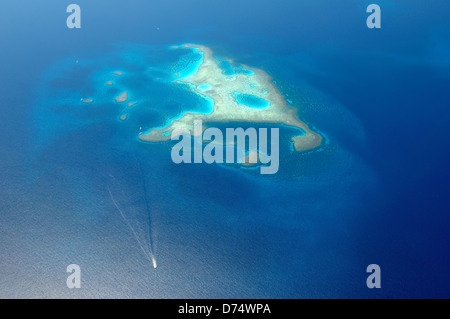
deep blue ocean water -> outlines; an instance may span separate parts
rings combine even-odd
[[[370,30],[365,26],[367,1],[220,1],[205,6],[205,1],[111,1],[105,2],[77,1],[82,9],[82,29],[73,31],[66,27],[66,4],[58,1],[4,1],[0,15],[2,47],[0,55],[2,122],[0,129],[1,146],[0,291],[2,297],[315,298],[357,298],[450,297],[449,179],[450,93],[450,5],[445,1],[374,1],[382,7],[382,29]],[[163,124],[185,111],[209,112],[210,102],[172,83],[176,72],[191,72],[196,63],[192,53],[169,49],[170,44],[200,43],[211,47],[219,57],[268,71],[287,100],[299,109],[299,116],[326,137],[321,149],[303,153],[292,153],[288,128],[281,131],[279,173],[263,177],[257,170],[215,165],[175,165],[170,158],[170,143],[150,144],[137,141],[138,133]],[[73,263],[82,266],[82,289],[72,290],[66,288],[66,266]],[[371,290],[366,287],[366,265],[379,264],[382,271],[382,288]],[[154,269],[114,204],[122,210],[145,249],[152,250],[159,267]],[[130,102],[139,102],[130,109],[110,101],[126,89]],[[82,104],[81,98],[94,98],[94,104]],[[129,114],[126,122],[118,119],[123,113]],[[110,87],[103,85],[108,79],[116,83]],[[122,70],[122,78],[110,74]]]

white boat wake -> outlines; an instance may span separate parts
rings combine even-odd
[[[117,209],[128,227],[133,234],[133,235],[142,251],[147,258],[152,264],[154,268],[157,268],[157,263],[153,253],[153,250],[151,242],[151,233],[149,237],[150,242],[147,249],[145,249],[145,246],[147,246],[142,243],[133,227],[132,226],[129,220],[128,220],[123,212],[114,198],[114,197],[108,184],[108,191],[111,199],[114,205]],[[114,176],[110,175],[114,180]]]

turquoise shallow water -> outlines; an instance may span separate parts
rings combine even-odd
[[[222,61],[218,58],[215,59],[218,61],[220,67],[223,71],[223,74],[230,76],[233,76],[237,74],[241,74],[250,75],[254,74],[254,72],[250,70],[249,70],[244,67],[240,65],[233,65],[233,63],[229,61],[225,60]]]
[[[252,107],[253,108],[265,108],[271,105],[270,104],[267,100],[265,100],[260,98],[253,95],[244,94],[237,92],[236,91],[233,95],[237,103]]]

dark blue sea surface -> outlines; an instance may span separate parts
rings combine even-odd
[[[82,29],[66,28],[66,4],[59,1],[4,0],[0,14],[0,75],[0,104],[2,108],[0,131],[0,297],[265,298],[387,298],[450,297],[449,171],[450,103],[450,5],[448,1],[333,1],[268,0],[228,1],[175,0],[153,1],[76,1],[82,9]],[[320,148],[305,152],[294,152],[289,138],[299,134],[298,130],[280,126],[280,170],[276,175],[260,175],[258,169],[214,164],[174,164],[170,157],[172,142],[144,143],[137,138],[141,132],[164,126],[187,111],[209,113],[212,103],[175,80],[195,71],[203,56],[189,49],[175,50],[170,46],[193,42],[211,47],[218,61],[232,60],[236,66],[221,62],[224,72],[251,74],[242,65],[266,70],[291,106],[297,108],[299,117],[325,138]],[[372,30],[366,27],[366,7],[375,2],[382,8],[382,29]],[[382,272],[382,289],[366,288],[366,266],[378,263]],[[67,289],[68,264],[79,264],[82,270],[82,289]],[[126,90],[133,107],[115,103],[114,98]],[[219,128],[240,123],[216,123]],[[259,124],[254,127],[279,127],[273,124]],[[154,269],[150,255],[157,261]],[[90,97],[94,103],[82,103]]]

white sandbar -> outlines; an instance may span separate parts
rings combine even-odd
[[[141,140],[149,142],[157,142],[170,140],[172,131],[176,129],[188,129],[193,136],[193,126],[194,120],[202,120],[204,124],[210,122],[234,122],[267,123],[281,124],[302,129],[306,134],[293,137],[294,147],[297,151],[302,151],[312,149],[320,145],[323,137],[311,129],[297,117],[297,110],[289,105],[268,74],[263,70],[241,65],[246,69],[254,72],[250,75],[239,73],[232,76],[225,75],[215,59],[211,49],[201,45],[185,44],[183,48],[194,48],[199,52],[203,53],[203,62],[195,73],[174,82],[180,84],[188,84],[196,94],[210,98],[214,103],[212,112],[207,114],[187,112],[178,119],[174,120],[167,126],[163,128],[153,129],[139,136]],[[237,91],[242,94],[253,95],[269,102],[270,106],[263,108],[255,108],[237,103],[234,95]],[[203,90],[205,82],[209,85],[207,90]]]
[[[86,104],[89,104],[94,102],[94,100],[90,98],[85,98],[87,99],[82,99],[82,102]]]
[[[126,101],[127,101],[128,97],[128,92],[124,92],[119,95],[119,96],[115,98],[115,101],[118,103],[122,103]]]

